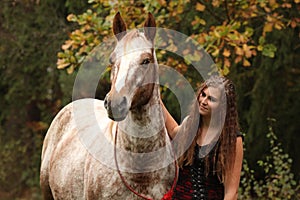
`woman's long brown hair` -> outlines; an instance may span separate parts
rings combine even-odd
[[[221,95],[221,107],[220,114],[225,118],[223,127],[219,136],[216,148],[214,148],[214,152],[209,155],[213,155],[212,160],[213,165],[211,167],[210,162],[207,155],[205,158],[205,164],[206,168],[205,171],[207,176],[211,169],[213,173],[217,173],[217,175],[221,181],[224,181],[228,171],[233,168],[234,163],[235,159],[236,141],[236,137],[239,130],[238,117],[236,101],[236,95],[235,88],[232,82],[228,79],[224,77],[220,76],[212,76],[201,85],[197,93],[197,97],[192,104],[189,116],[182,124],[179,130],[178,135],[180,143],[177,148],[177,150],[182,152],[183,154],[178,160],[180,167],[187,165],[192,165],[194,161],[195,153],[195,149],[197,137],[201,134],[201,131],[198,131],[201,126],[201,116],[199,112],[199,104],[198,100],[199,96],[204,89],[210,87],[218,88],[223,91],[223,95]],[[183,151],[183,148],[189,143],[187,142],[191,143],[186,151]]]

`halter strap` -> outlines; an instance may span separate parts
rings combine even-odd
[[[118,128],[117,126],[114,143],[114,155],[115,163],[117,170],[118,173],[123,183],[127,188],[128,189],[137,196],[146,200],[154,200],[151,198],[149,198],[141,194],[140,194],[131,187],[126,181],[124,177],[121,173],[117,160],[117,149],[116,151],[117,139]],[[175,175],[171,189],[163,196],[162,200],[166,200],[171,199],[174,190],[177,182],[178,174],[178,170],[177,163],[176,158],[175,160],[174,158],[175,171]],[[175,154],[173,151],[174,157],[175,158]]]

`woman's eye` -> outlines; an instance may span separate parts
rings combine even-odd
[[[201,94],[201,97],[206,97],[206,95],[203,91]]]
[[[211,97],[208,99],[212,102],[216,102],[217,100],[215,98]]]
[[[143,60],[141,64],[144,65],[146,65],[150,63],[150,59],[148,58],[147,58]]]

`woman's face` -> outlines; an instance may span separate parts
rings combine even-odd
[[[218,108],[220,104],[221,94],[220,90],[218,88],[210,87],[206,87],[208,88],[203,89],[201,93],[200,92],[198,100],[199,102],[199,111],[202,116],[211,116],[212,111]]]

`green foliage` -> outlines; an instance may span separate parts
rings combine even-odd
[[[14,199],[15,197],[23,195],[28,188],[32,188],[39,193],[39,178],[40,158],[42,142],[46,131],[54,116],[61,106],[61,91],[58,79],[60,72],[54,68],[56,60],[56,53],[59,49],[60,45],[66,38],[67,25],[65,25],[64,2],[55,0],[33,1],[27,1],[5,1],[1,3],[0,16],[0,69],[1,73],[0,86],[1,91],[0,106],[1,107],[0,118],[0,199],[4,199],[3,194],[8,194],[7,199]],[[33,194],[29,199],[36,199]]]
[[[286,18],[288,9],[297,9],[298,0],[293,3],[278,3],[274,1],[246,1],[230,2],[219,0],[202,2],[190,1],[185,2],[181,1],[135,1],[128,1],[110,2],[102,0],[90,0],[91,8],[79,15],[70,14],[67,19],[71,22],[77,23],[80,27],[71,33],[69,38],[62,47],[62,52],[58,52],[58,58],[57,67],[60,69],[67,69],[68,73],[73,73],[74,70],[79,67],[86,55],[90,52],[102,41],[107,37],[112,35],[110,30],[113,17],[117,10],[121,12],[128,23],[128,28],[133,28],[140,23],[142,14],[148,12],[152,12],[156,17],[159,26],[166,28],[174,29],[190,36],[202,45],[206,51],[212,55],[221,73],[228,74],[231,66],[235,64],[241,64],[245,67],[251,66],[250,59],[256,56],[260,51],[263,55],[271,58],[275,56],[276,46],[267,40],[268,33],[277,30],[281,30],[287,27],[296,28],[299,24],[299,18]],[[165,63],[179,69],[174,61],[170,61]],[[259,35],[259,40],[252,36]],[[183,61],[182,65],[186,65]]]
[[[270,124],[267,136],[269,143],[269,151],[266,156],[264,160],[256,161],[259,167],[263,168],[265,175],[264,179],[257,180],[254,175],[254,171],[249,168],[248,162],[244,158],[243,165],[243,169],[241,177],[239,195],[241,199],[268,199],[272,200],[289,199],[294,199],[299,198],[300,184],[296,182],[294,175],[291,171],[292,160],[287,153],[284,153],[282,146],[274,132],[272,127]],[[273,119],[269,119],[269,122],[276,121]]]

